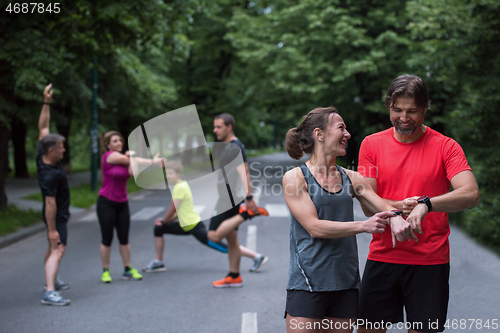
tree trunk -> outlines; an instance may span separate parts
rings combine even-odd
[[[192,146],[193,144],[193,135],[188,135],[186,140],[185,149],[186,149],[183,153],[183,159],[182,163],[184,166],[188,166],[192,164],[193,150]]]
[[[73,104],[69,103],[60,108],[58,113],[62,116],[57,118],[59,119],[56,124],[56,128],[59,134],[65,137],[64,145],[65,151],[63,159],[61,161],[63,167],[67,173],[71,173],[71,166],[70,155],[71,149],[69,143],[69,137],[71,128],[72,114],[72,105]]]
[[[15,178],[29,178],[29,176],[26,159],[26,127],[25,123],[15,116],[12,117],[11,128],[12,130],[11,135],[14,151]]]
[[[8,127],[5,123],[0,122],[0,210],[7,210],[8,200],[5,190],[5,180],[7,176],[9,168],[8,155],[8,144],[10,135],[10,131]]]

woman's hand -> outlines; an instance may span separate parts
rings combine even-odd
[[[413,210],[418,204],[418,202],[417,201],[420,196],[413,196],[415,197],[410,197],[403,200],[402,205],[402,209],[404,216],[410,216],[410,215]]]
[[[385,211],[376,214],[371,217],[367,220],[363,222],[363,228],[364,232],[372,234],[377,233],[381,233],[385,232],[385,228],[389,222],[387,218],[395,216],[393,215],[395,214],[389,211]]]

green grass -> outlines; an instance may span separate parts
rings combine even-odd
[[[251,149],[252,150],[247,150],[247,157],[256,157],[260,156],[274,153],[286,150],[277,148],[270,147],[267,148],[255,150]]]
[[[98,195],[98,191],[94,192],[91,189],[91,184],[82,184],[84,185],[75,186],[70,188],[70,197],[71,195],[70,204],[72,206],[82,208],[87,208],[97,203]],[[132,193],[142,189],[135,184],[133,177],[128,180],[127,185],[128,193]],[[35,193],[24,197],[23,199],[42,201],[42,196],[40,192]],[[101,184],[99,182],[98,189],[100,189]]]
[[[40,211],[35,211],[31,209],[28,211],[23,210],[11,204],[9,205],[7,210],[0,211],[0,236],[15,232],[21,227],[25,227],[30,226],[36,223],[41,220],[42,216]]]

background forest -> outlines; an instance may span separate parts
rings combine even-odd
[[[223,112],[233,113],[237,120],[236,135],[250,148],[280,146],[287,130],[299,124],[302,115],[316,106],[337,106],[352,134],[344,164],[356,168],[359,145],[365,136],[390,126],[388,115],[382,103],[385,91],[397,75],[411,73],[423,77],[428,85],[432,102],[425,124],[455,139],[462,145],[480,185],[482,203],[453,219],[473,236],[493,246],[500,247],[500,155],[497,146],[500,141],[500,3],[495,0],[421,0],[405,1],[369,0],[301,0],[239,1],[235,0],[65,1],[60,3],[60,13],[18,13],[6,11],[9,2],[2,0],[0,18],[0,208],[7,209],[8,195],[4,190],[6,177],[35,177],[33,166],[37,143],[37,121],[41,107],[43,88],[50,82],[55,88],[52,112],[53,129],[68,138],[64,162],[69,170],[90,169],[90,131],[92,120],[92,70],[98,69],[99,132],[116,129],[126,136],[141,123],[165,112],[195,103],[205,132],[211,133],[213,116]]]

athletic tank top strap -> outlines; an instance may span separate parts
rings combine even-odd
[[[358,288],[360,279],[359,274],[357,245],[355,236],[333,239],[312,238],[292,214],[291,218],[290,241],[290,263],[289,278],[287,290],[330,291]],[[308,187],[308,193],[317,211],[318,219],[340,222],[348,222],[353,221],[353,212],[352,183],[343,169],[337,166],[342,179],[342,186],[340,190],[334,193],[326,190],[316,180],[306,164],[302,164],[300,167]]]

